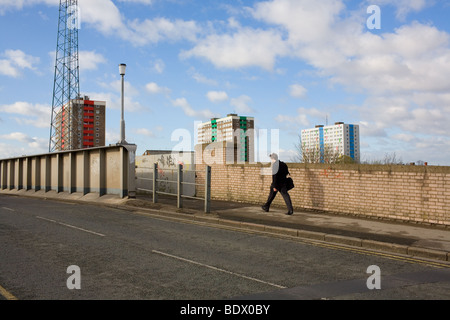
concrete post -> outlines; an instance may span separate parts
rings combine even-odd
[[[57,193],[63,192],[63,174],[64,170],[63,159],[63,154],[59,153],[58,155],[57,153]]]
[[[38,155],[36,158],[35,156],[34,167],[34,180],[35,184],[34,185],[34,189],[35,191],[39,191],[41,188],[41,164],[40,166],[41,159]]]
[[[99,149],[99,166],[98,170],[99,174],[99,196],[102,196],[106,194],[106,160],[105,149]]]
[[[120,197],[123,198],[127,196],[128,196],[127,181],[128,179],[126,175],[127,169],[127,162],[128,156],[127,151],[124,147],[120,148],[120,159],[121,163],[120,168],[121,168],[120,177]]]
[[[157,190],[158,168],[158,164],[156,163],[154,163],[153,168],[153,203],[157,203]]]
[[[9,160],[9,189],[11,190],[15,188],[15,180],[14,182],[15,174],[15,161],[13,160]]]
[[[76,154],[75,152],[71,152],[69,156],[69,183],[68,181],[69,186],[68,190],[69,194],[76,192]]]
[[[0,192],[3,188],[3,169],[2,171],[3,165],[3,161],[0,161]]]
[[[205,213],[210,213],[210,209],[211,193],[211,168],[210,166],[206,166],[205,183]]]
[[[26,175],[25,173],[26,181],[25,180],[26,187],[26,191],[31,190],[32,186],[32,168],[31,164],[32,162],[30,157],[27,157],[25,161],[26,161]]]
[[[123,189],[127,190],[125,194],[123,191],[123,197],[127,196],[130,198],[136,198],[136,177],[135,170],[136,172],[135,161],[137,145],[133,144],[123,144],[119,146],[123,147],[121,148],[122,155],[126,155],[126,157],[122,157],[123,164],[122,165],[122,180],[121,184]]]
[[[127,186],[128,192],[128,197],[131,198],[135,198],[136,196],[136,164],[135,160],[136,156],[136,152],[137,146],[134,144],[127,144],[122,146],[127,149],[128,155],[128,174],[127,172],[128,182]]]
[[[44,159],[39,158],[39,171],[41,167],[41,161],[44,160],[45,162],[44,183],[44,189],[45,193],[50,191],[52,186],[52,182],[51,179],[52,175],[51,171],[52,161],[51,156],[47,155],[42,158]],[[40,170],[39,177],[39,186],[41,183],[41,177],[42,173]],[[58,193],[58,184],[57,182],[56,190]],[[59,169],[60,168],[57,168],[57,173]],[[41,189],[40,187],[39,190]]]
[[[177,171],[177,207],[178,209],[182,208],[182,197],[183,183],[182,185],[183,179],[183,166],[180,164],[178,164]]]
[[[15,186],[17,190],[19,190],[23,189],[23,160],[22,158],[18,158],[15,162],[15,170],[14,174]]]
[[[89,155],[88,151],[83,151],[83,166],[82,164],[83,170],[83,181],[82,185],[83,191],[83,195],[90,193],[90,184],[89,159]]]
[[[1,174],[0,187],[2,190],[7,188],[7,161],[2,161],[1,164],[0,168]]]

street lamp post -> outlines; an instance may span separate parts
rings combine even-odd
[[[126,64],[120,64],[119,67],[119,72],[121,76],[121,113],[120,132],[120,139],[119,144],[126,144],[125,135],[125,129],[124,110],[124,77],[126,69]]]
[[[127,156],[128,160],[126,161],[122,170],[127,170],[127,181],[121,181],[121,184],[124,186],[123,190],[122,197],[128,196],[130,198],[136,198],[135,166],[135,158],[137,146],[134,144],[129,144],[125,139],[125,131],[124,108],[124,77],[126,69],[126,64],[119,64],[119,72],[121,76],[121,111],[120,134],[120,140],[117,144],[122,146],[124,151],[123,151]]]

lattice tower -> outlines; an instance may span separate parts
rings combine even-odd
[[[79,58],[78,43],[79,19],[78,0],[60,0],[57,39],[56,55],[54,79],[51,120],[49,148],[49,152],[64,150],[68,150],[72,144],[72,127],[77,124],[77,119],[72,118],[72,113],[70,110],[70,101],[76,99],[80,96],[79,75]]]

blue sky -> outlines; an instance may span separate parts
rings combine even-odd
[[[342,121],[360,125],[361,161],[382,160],[387,152],[406,162],[426,161],[431,165],[450,165],[450,1],[400,0],[349,1],[341,0],[204,1],[178,0],[79,0],[81,25],[79,36],[81,93],[95,100],[107,100],[107,145],[119,141],[120,107],[120,88],[119,63],[127,63],[125,100],[126,140],[138,144],[138,155],[148,149],[193,149],[195,142],[195,124],[232,113],[255,117],[257,130],[279,130],[279,150],[282,159],[289,161],[294,154],[300,131],[321,124]],[[48,151],[59,0],[0,0],[0,158],[41,153]],[[371,5],[377,5],[381,10],[381,29],[368,29],[367,21],[371,15],[366,9]]]

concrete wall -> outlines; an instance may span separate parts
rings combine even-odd
[[[288,164],[290,172],[295,184],[295,188],[289,192],[295,208],[319,210],[380,218],[446,225],[450,225],[450,167],[385,165],[337,165],[315,164]],[[271,175],[264,172],[268,167],[260,164],[239,165],[212,164],[212,170],[211,195],[213,199],[260,204],[264,204],[267,199],[271,182]],[[197,183],[203,183],[203,165],[197,164],[198,174]],[[285,207],[282,197],[278,195],[273,204]]]
[[[135,152],[136,148],[133,144],[127,146],[115,146],[86,149],[4,159],[0,159],[0,190],[19,190],[50,191],[74,193],[78,192],[84,195],[90,193],[97,193],[101,196],[109,193],[123,197],[135,195]]]
[[[138,192],[147,193],[153,189],[152,181],[148,179],[153,179],[153,167],[154,163],[158,163],[158,180],[163,180],[158,183],[158,187],[157,191],[175,194],[177,193],[177,184],[169,181],[177,181],[177,171],[178,164],[183,164],[183,182],[195,183],[195,160],[193,152],[185,152],[169,151],[165,152],[156,150],[154,154],[139,156],[136,157],[136,187]],[[188,196],[195,196],[195,185],[183,184],[183,190],[182,194]]]

